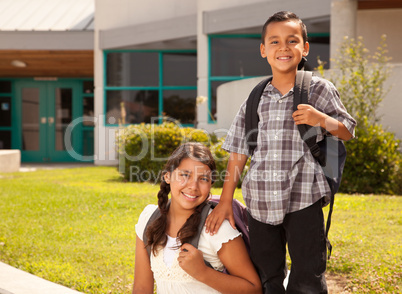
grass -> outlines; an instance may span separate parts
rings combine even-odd
[[[1,174],[0,179],[0,261],[41,277],[85,293],[98,294],[106,293],[121,294],[131,293],[134,266],[135,234],[134,227],[141,211],[149,203],[156,203],[156,195],[158,187],[150,184],[124,183],[115,168],[107,167],[90,167],[84,168],[57,170],[45,170],[27,173]],[[330,234],[330,238],[334,247],[332,256],[328,264],[328,272],[347,277],[349,291],[359,293],[399,293],[402,286],[402,250],[400,242],[402,238],[402,197],[350,195],[337,195]],[[241,199],[241,193],[238,189],[235,196]],[[213,193],[219,194],[220,189],[214,189]]]

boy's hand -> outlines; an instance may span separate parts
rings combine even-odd
[[[207,267],[204,261],[202,252],[190,244],[186,243],[181,246],[181,250],[177,259],[180,267],[188,274],[193,277],[197,279],[197,275],[198,277],[204,273]]]
[[[235,228],[235,222],[233,214],[232,201],[222,201],[222,199],[219,203],[212,211],[208,216],[205,223],[207,233],[210,233],[210,235],[213,235],[217,233],[222,223],[225,219],[228,219],[232,227]]]
[[[305,124],[312,126],[322,126],[321,122],[325,119],[325,114],[319,111],[312,106],[307,104],[299,104],[297,108],[299,109],[295,111],[292,116],[294,120],[296,125]]]

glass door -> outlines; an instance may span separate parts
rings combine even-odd
[[[16,84],[17,102],[21,105],[17,108],[20,109],[20,141],[22,161],[27,162],[58,162],[75,161],[68,152],[79,138],[78,129],[70,134],[69,136],[65,136],[69,130],[68,126],[73,120],[81,115],[78,98],[79,84],[73,81],[19,81]]]

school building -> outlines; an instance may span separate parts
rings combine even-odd
[[[402,138],[399,110],[402,106],[402,95],[396,88],[402,79],[402,56],[398,54],[402,46],[400,29],[402,25],[402,0],[158,0],[148,1],[126,0],[10,0],[0,2],[0,149],[20,149],[23,162],[92,161],[100,165],[117,164],[115,134],[120,124],[160,123],[164,115],[180,121],[183,126],[196,126],[211,132],[226,132],[241,103],[258,79],[270,73],[266,61],[260,57],[259,50],[261,27],[269,16],[280,10],[294,11],[307,25],[311,50],[306,68],[313,69],[317,66],[317,55],[329,64],[344,36],[354,37],[362,36],[368,49],[373,52],[379,44],[381,35],[386,33],[389,54],[392,58],[393,74],[387,81],[387,86],[394,85],[381,106],[382,123]]]

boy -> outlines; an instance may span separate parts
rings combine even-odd
[[[298,64],[309,53],[306,26],[293,12],[278,12],[269,18],[262,28],[261,56],[267,60],[272,70],[273,78],[263,92],[258,109],[259,121],[258,143],[251,160],[250,168],[242,184],[242,193],[249,212],[249,231],[251,246],[251,257],[259,273],[264,289],[264,293],[285,293],[283,282],[287,272],[286,265],[286,242],[292,262],[291,270],[286,293],[328,293],[325,278],[326,260],[326,242],[322,206],[328,205],[330,198],[330,189],[321,168],[302,139],[297,127],[298,124],[309,124],[343,140],[348,140],[353,137],[356,122],[346,111],[333,84],[321,78],[313,76],[310,86],[309,104],[300,104],[293,114],[293,90]],[[230,153],[226,176],[220,203],[209,216],[206,222],[206,231],[215,234],[226,217],[234,227],[234,220],[231,205],[233,194],[242,171],[250,154],[246,143],[245,124],[245,112],[246,102],[244,102],[234,120],[222,147]]]

